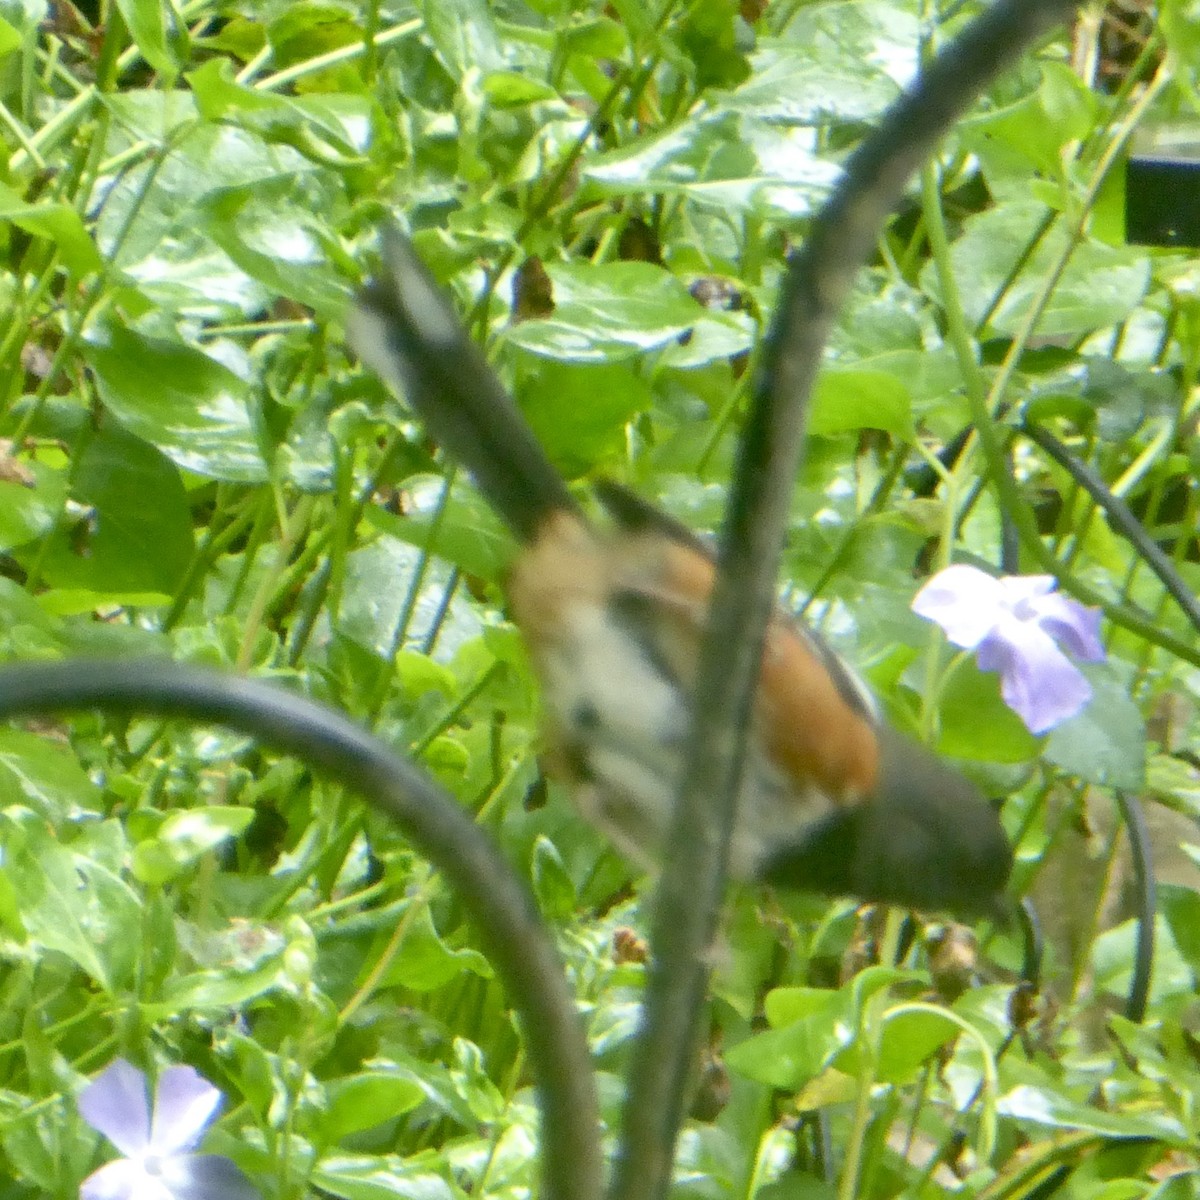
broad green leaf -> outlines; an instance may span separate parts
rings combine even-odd
[[[17,29],[5,19],[0,18],[0,58],[5,57],[21,47],[22,41],[21,35]]]
[[[62,742],[16,729],[0,727],[0,807],[24,802],[46,820],[55,824],[100,810],[100,791],[81,768],[75,754]]]
[[[779,1028],[828,1010],[832,1002],[831,998],[838,994],[829,989],[792,986],[774,988],[767,994],[764,1004],[764,1012],[772,1027]]]
[[[515,108],[555,99],[558,95],[553,88],[540,81],[515,72],[503,71],[493,71],[483,80],[483,91],[493,105],[499,108]]]
[[[335,1079],[329,1086],[328,1107],[322,1119],[322,1133],[329,1142],[335,1143],[350,1135],[392,1120],[415,1107],[425,1099],[423,1089],[414,1081],[389,1071],[370,1071]]]
[[[288,96],[243,85],[236,81],[229,59],[213,58],[186,75],[201,115],[211,121],[234,120],[243,127],[257,131],[267,140],[286,143],[311,159],[328,164],[332,160],[357,161],[370,145],[375,111],[367,97],[335,93],[305,96]]]
[[[1000,1115],[1049,1127],[1095,1133],[1105,1137],[1124,1138],[1143,1137],[1181,1143],[1189,1141],[1186,1132],[1174,1118],[1164,1114],[1145,1111],[1133,1112],[1107,1112],[1097,1107],[1078,1103],[1056,1092],[1029,1084],[1021,1084],[999,1098],[997,1106]]]
[[[515,547],[511,536],[490,507],[473,489],[464,486],[454,489],[437,524],[433,545],[436,556],[457,566],[470,575],[486,581],[499,581],[514,557]],[[433,511],[422,503],[422,507],[398,516],[377,508],[368,509],[365,519],[369,525],[412,547],[422,549],[430,545],[432,524],[435,519]],[[441,488],[442,479],[414,480],[423,502],[433,490]],[[410,572],[416,558],[402,547],[395,559],[405,573]],[[473,613],[466,612],[462,614],[467,625],[478,620]]]
[[[608,458],[623,454],[626,424],[636,413],[650,409],[653,397],[649,385],[628,365],[620,363],[586,364],[536,360],[532,370],[522,372],[515,391],[524,414],[550,458],[567,478],[577,478]]]
[[[757,329],[754,319],[746,312],[709,310],[700,316],[684,339],[666,344],[659,353],[662,367],[686,370],[692,370],[714,363],[725,362],[746,354],[753,345]]]
[[[21,917],[32,948],[62,952],[105,991],[113,993],[131,985],[139,945],[140,901],[121,879],[91,860],[65,849],[40,823],[7,821],[0,825],[0,842],[5,845],[4,869],[19,901]]]
[[[751,71],[745,52],[747,40],[739,36],[739,27],[744,28],[736,0],[711,0],[708,4],[689,9],[680,30],[680,42],[694,64],[697,86],[701,89],[723,85],[733,86],[744,81]]]
[[[910,15],[897,12],[895,21],[905,23],[908,46],[890,40],[886,53],[892,55],[891,72],[877,68],[879,24],[868,18],[860,22],[854,11],[858,4],[815,6],[816,20],[791,37],[763,37],[750,59],[752,73],[739,87],[714,99],[717,107],[781,124],[812,126],[826,120],[865,121],[880,113],[900,92],[895,75],[910,77],[915,66],[914,53],[917,42]],[[836,19],[827,23],[820,18],[829,13]],[[873,4],[869,6],[877,14],[881,6]]]
[[[161,1002],[145,1006],[146,1020],[168,1020],[176,1018],[181,1012],[197,1009],[236,1010],[254,999],[281,987],[286,989],[290,986],[281,954],[251,971],[202,970],[179,977],[165,989]]]
[[[294,188],[286,181],[225,190],[210,197],[205,206],[212,238],[242,270],[265,286],[274,295],[285,296],[313,309],[321,317],[341,315],[350,297],[330,265],[327,227],[319,215],[306,211],[289,198]]]
[[[724,1058],[730,1070],[743,1077],[776,1088],[795,1090],[814,1078],[848,1039],[851,1033],[840,1020],[840,1008],[834,1007],[826,1011],[796,1022],[784,1028],[770,1030],[756,1034],[729,1048]]]
[[[1144,1194],[1144,1200],[1200,1200],[1200,1170],[1187,1170],[1172,1175],[1160,1183],[1149,1192]]]
[[[431,991],[441,987],[465,970],[487,979],[492,977],[492,967],[482,955],[471,949],[452,950],[436,932],[427,904],[414,914],[397,952],[380,982],[384,986],[402,986],[418,992]]]
[[[1178,949],[1191,970],[1200,980],[1200,892],[1185,887],[1160,885],[1159,892],[1160,907]],[[1200,829],[1194,839],[1200,844]]]
[[[12,479],[0,479],[0,550],[8,551],[23,546],[51,529],[61,513],[66,496],[66,474],[39,462],[28,463],[32,487]]]
[[[1096,990],[1116,995],[1127,995],[1132,983],[1139,926],[1139,921],[1131,919],[1098,935],[1091,945],[1091,959],[1094,972]],[[1175,942],[1170,923],[1159,913],[1155,917],[1154,948],[1149,997],[1151,1005],[1167,997],[1192,995],[1196,991],[1197,977],[1184,958]]]
[[[971,658],[960,663],[952,670],[941,694],[938,751],[950,757],[1005,763],[1025,763],[1037,756],[1038,742],[1015,713],[1004,704],[1000,694],[999,677],[996,673],[979,671]]]
[[[685,286],[668,271],[651,263],[636,262],[550,264],[546,268],[553,286],[554,310],[550,316],[523,321],[505,332],[505,340],[540,356],[574,362],[620,361],[684,335],[705,311],[690,295]]]
[[[275,63],[283,66],[307,62],[362,40],[362,30],[352,20],[349,12],[342,6],[317,0],[293,0],[289,4],[269,9],[270,19],[265,29]],[[300,90],[334,88],[353,91],[361,82],[353,67],[338,67],[331,64],[321,74],[308,78],[302,77],[296,85]]]
[[[356,549],[347,556],[345,579],[336,632],[383,659],[391,655],[421,558],[419,550],[397,539],[403,536],[419,545],[429,540],[427,532],[383,512],[370,521],[397,536],[382,538]],[[440,611],[450,579],[444,562],[428,561],[407,632],[409,644],[422,644]],[[453,647],[479,634],[480,622],[477,612],[461,598],[452,600],[442,624],[438,642]],[[439,555],[446,550],[440,537],[437,543]],[[463,538],[471,538],[470,528],[463,526]]]
[[[794,1090],[813,1078],[853,1036],[853,1028],[848,1016],[848,996],[838,991],[821,992],[815,989],[782,989],[781,994],[768,1002],[774,1028],[751,1036],[729,1048],[725,1056],[727,1064],[737,1074],[773,1087]]]
[[[1086,136],[1098,116],[1099,100],[1067,63],[1045,62],[1040,65],[1042,80],[1037,90],[1016,103],[963,122],[957,132],[965,146],[979,153],[985,164],[1008,165],[1007,174],[1019,179],[1027,177],[1030,165],[1050,179],[1062,178],[1070,143]]]
[[[1130,696],[1126,684],[1110,665],[1084,663],[1081,667],[1093,689],[1092,698],[1080,713],[1051,730],[1043,750],[1045,758],[1079,779],[1108,787],[1139,789],[1144,782],[1147,747],[1145,724],[1139,707]]]
[[[109,421],[86,440],[76,460],[72,489],[74,499],[88,508],[86,517],[76,525],[62,529],[41,552],[43,578],[56,588],[88,591],[98,595],[172,594],[181,582],[194,551],[191,512],[177,467],[153,446]]]
[[[820,373],[814,391],[808,429],[814,435],[839,433],[864,429],[876,429],[890,432],[903,439],[910,440],[914,437],[910,396],[907,388],[898,377],[881,371],[870,370],[832,369]]]
[[[879,1082],[900,1085],[911,1082],[926,1061],[938,1050],[962,1032],[961,1026],[950,1017],[933,1011],[923,1009],[903,1011],[887,1020],[883,1027],[877,1052],[876,1077]]]
[[[133,434],[154,445],[181,467],[210,477],[233,482],[261,482],[268,477],[248,408],[248,385],[230,370],[195,348],[182,343],[151,339],[114,324],[106,330],[106,339],[85,344],[81,351],[95,373],[102,402]]]
[[[586,159],[580,173],[586,194],[602,196],[653,195],[682,196],[704,209],[721,214],[755,213],[781,221],[811,215],[839,177],[838,167],[817,156],[810,131],[782,128],[730,112],[705,112],[664,130],[655,130],[603,154]]]

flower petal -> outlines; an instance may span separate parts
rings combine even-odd
[[[215,1155],[185,1155],[171,1160],[163,1177],[170,1187],[170,1193],[174,1200],[262,1200],[261,1194],[238,1167],[227,1157]]]
[[[221,1092],[189,1066],[172,1066],[162,1072],[158,1080],[150,1141],[155,1154],[169,1156],[194,1147],[200,1140],[205,1129],[215,1116],[222,1099]]]
[[[149,1175],[142,1163],[124,1158],[105,1164],[80,1184],[80,1200],[176,1200],[161,1178]]]
[[[1004,590],[1000,582],[979,569],[966,564],[953,564],[930,578],[913,599],[911,608],[919,615],[940,625],[951,642],[963,648],[975,649],[1007,611]]]
[[[1002,576],[998,582],[1002,591],[1007,608],[1015,609],[1019,604],[1035,602],[1038,597],[1054,592],[1057,584],[1055,576],[1047,574],[1038,575],[1022,575]]]
[[[1002,696],[1006,704],[1018,714],[1032,733],[1039,735],[1079,712],[1091,697],[1092,689],[1085,677],[1060,651],[1050,636],[1035,623],[1008,618],[980,646],[976,661],[982,670],[1000,670]]]
[[[124,1059],[116,1059],[79,1094],[77,1101],[78,1110],[86,1122],[110,1140],[124,1155],[136,1155],[145,1150],[150,1140],[150,1120],[144,1074]]]
[[[1086,662],[1103,662],[1107,654],[1099,636],[1102,614],[1099,609],[1090,608],[1068,597],[1056,593],[1035,599],[1030,604],[1039,625],[1073,656]]]

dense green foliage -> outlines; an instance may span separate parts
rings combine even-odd
[[[646,881],[608,849],[537,770],[536,688],[501,597],[510,539],[381,385],[348,360],[341,321],[386,219],[400,220],[487,346],[554,459],[572,480],[603,472],[628,481],[700,530],[716,525],[757,342],[784,262],[862,131],[912,75],[925,38],[940,42],[975,6],[882,1],[754,5],[514,0],[403,3],[112,0],[93,25],[70,5],[0,0],[0,295],[3,301],[0,640],[6,658],[156,654],[272,678],[343,708],[419,759],[495,834],[552,921],[590,1031],[607,1119],[615,1120],[643,982]],[[1033,896],[1048,934],[1040,989],[1015,989],[1023,951],[1017,929],[955,930],[813,899],[739,890],[716,952],[710,1055],[679,1163],[681,1194],[710,1197],[942,1196],[1199,1197],[1200,853],[1178,847],[1200,816],[1200,642],[1158,579],[1068,476],[1015,431],[1030,416],[1056,430],[1132,508],[1197,592],[1199,306],[1192,259],[1123,244],[1119,156],[1131,131],[1194,103],[1200,27],[1180,0],[1123,60],[1093,21],[1043,48],[955,133],[887,231],[830,345],[786,553],[787,596],[867,677],[894,720],[959,759],[998,796],[1019,851],[1013,894]],[[234,1158],[270,1198],[524,1196],[536,1177],[534,1108],[517,1030],[455,897],[383,820],[300,767],[222,731],[93,716],[0,730],[0,1197],[68,1197],[111,1149],[76,1116],[72,1097],[110,1059],[193,1064],[228,1096],[207,1147]],[[1083,715],[1036,740],[1002,704],[997,684],[908,610],[920,578],[951,558],[1000,569],[1003,509],[1024,531],[1020,569],[1047,571],[1108,605],[1108,663],[1086,669],[1096,696]],[[1129,867],[1111,788],[1143,794],[1163,873],[1147,1019],[1124,1019],[1137,923],[1122,895]],[[984,411],[1013,473],[975,447],[924,482],[919,467]]]

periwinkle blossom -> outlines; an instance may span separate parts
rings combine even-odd
[[[82,1182],[80,1200],[259,1200],[259,1194],[238,1167],[224,1156],[191,1153],[216,1115],[221,1101],[221,1092],[188,1066],[171,1066],[160,1073],[151,1115],[144,1074],[125,1060],[118,1058],[80,1093],[77,1106],[85,1121],[110,1140],[125,1157],[105,1164]]]
[[[915,596],[911,607],[919,615],[939,624],[953,644],[974,651],[981,670],[1000,672],[1002,699],[1018,714],[1032,733],[1041,734],[1080,712],[1092,696],[1091,685],[1063,650],[1084,662],[1102,662],[1106,654],[1099,639],[1100,613],[1054,591],[1055,579],[1048,575],[994,577],[967,564],[954,564],[932,577]]]

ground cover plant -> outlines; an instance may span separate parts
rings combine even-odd
[[[763,331],[785,266],[852,149],[925,58],[977,12],[974,4],[703,3],[153,4],[132,0],[99,7],[0,2],[4,340],[0,635],[6,659],[156,656],[250,675],[339,707],[435,775],[500,845],[549,920],[586,1023],[606,1125],[615,1130],[645,986],[650,881],[614,854],[539,769],[534,680],[501,601],[508,535],[391,394],[345,350],[344,309],[374,263],[380,225],[397,219],[459,307],[566,477],[617,476],[703,532],[717,528]],[[997,797],[1018,854],[1011,894],[1029,898],[1045,947],[1035,956],[1019,923],[962,926],[742,887],[732,895],[715,949],[706,1047],[675,1173],[681,1196],[1189,1197],[1200,1193],[1198,718],[1195,264],[1188,253],[1125,244],[1121,160],[1133,137],[1192,112],[1199,26],[1185,3],[1090,10],[1006,75],[945,141],[883,233],[833,333],[815,394],[785,550],[784,598],[861,670],[893,720],[960,761]],[[102,1163],[143,1153],[216,1155],[263,1197],[519,1196],[537,1187],[537,1123],[526,1048],[461,898],[390,822],[299,762],[227,729],[95,713],[0,727],[0,1197],[73,1196]],[[1087,704],[1048,725],[1005,704],[1001,680],[910,608],[922,583],[952,560],[996,576],[1053,573],[1061,593],[1102,610],[1103,661],[1081,663]],[[156,1114],[182,1092],[192,1119],[151,1129],[141,1070],[158,1083]],[[1152,847],[1158,895],[1150,892],[1131,827]]]

